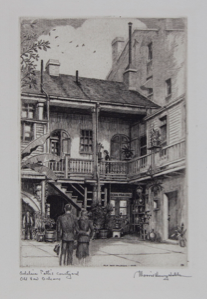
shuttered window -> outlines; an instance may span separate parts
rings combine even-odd
[[[29,142],[33,140],[34,138],[33,123],[24,122],[22,123],[21,134],[21,138],[23,142]]]
[[[93,135],[91,130],[81,130],[80,145],[80,152],[83,153],[92,153],[93,149]]]

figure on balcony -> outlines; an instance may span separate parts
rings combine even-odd
[[[108,173],[110,172],[110,163],[106,161],[109,161],[110,159],[109,152],[106,150],[104,150],[105,158],[106,163],[105,164],[105,172]]]

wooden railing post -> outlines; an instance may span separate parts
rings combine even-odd
[[[68,167],[69,157],[66,153],[65,158],[65,179],[69,178],[68,177]]]

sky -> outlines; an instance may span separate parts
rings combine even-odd
[[[60,63],[60,73],[64,74],[75,75],[77,69],[80,77],[85,77],[101,79],[106,79],[112,65],[112,50],[111,43],[114,38],[119,37],[123,37],[126,41],[128,37],[128,22],[133,22],[133,28],[146,28],[146,25],[137,19],[116,18],[97,18],[95,19],[75,20],[70,19],[66,20],[47,20],[47,25],[45,22],[39,23],[44,33],[39,36],[38,40],[49,40],[51,49],[44,51],[39,51],[40,58],[38,62],[37,69],[40,69],[40,60],[44,59],[44,67],[49,59],[57,59]]]

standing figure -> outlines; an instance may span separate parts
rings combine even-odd
[[[104,150],[105,156],[105,162],[106,160],[105,167],[105,171],[106,173],[110,173],[110,163],[107,161],[111,161],[110,160],[109,152],[106,150]]]
[[[58,217],[57,222],[57,240],[58,242],[62,241],[61,248],[60,258],[59,261],[59,265],[62,265],[62,259],[64,265],[72,265],[73,256],[74,240],[76,233],[78,233],[78,225],[77,220],[75,216],[71,214],[72,207],[71,204],[66,204],[65,207],[65,214]]]
[[[88,218],[86,210],[82,210],[80,219],[78,221],[79,228],[78,241],[76,255],[76,256],[81,262],[83,259],[84,266],[85,264],[85,260],[88,255],[89,257],[89,242],[93,235],[94,229],[92,221]]]
[[[25,230],[25,235],[24,239],[30,240],[28,239],[31,239],[32,241],[33,238],[32,234],[34,221],[33,220],[32,216],[31,216],[29,211],[27,211],[23,218],[23,227]]]

